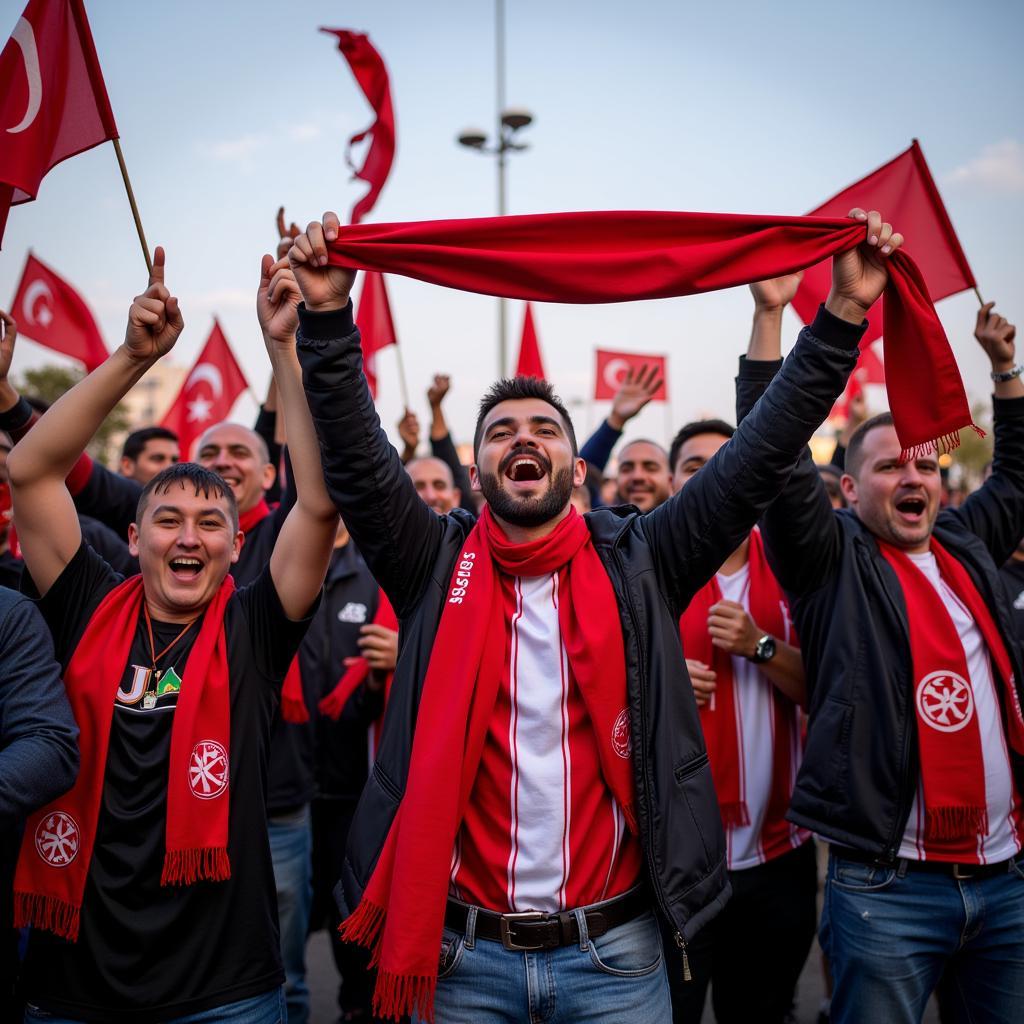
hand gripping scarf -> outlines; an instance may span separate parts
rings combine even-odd
[[[454,842],[472,789],[505,664],[506,624],[499,573],[527,577],[559,573],[560,629],[574,679],[578,685],[598,741],[602,775],[635,833],[635,791],[622,728],[628,723],[624,648],[617,604],[609,578],[595,550],[583,518],[573,509],[548,537],[518,545],[509,542],[486,506],[455,564],[419,703],[406,789],[361,902],[340,928],[342,938],[370,948],[378,971],[374,1000],[375,1015],[395,1018],[414,1013],[431,1022],[440,944]]]
[[[328,247],[331,265],[407,275],[433,284],[512,298],[567,303],[603,303],[694,294],[749,283],[795,272],[857,245],[864,238],[865,223],[848,219],[667,212],[608,211],[407,223],[346,226]],[[884,303],[884,349],[888,390],[895,424],[906,458],[937,448],[956,448],[959,428],[974,425],[957,366],[918,267],[901,248],[888,261],[889,276]]]
[[[699,711],[723,823],[728,827],[749,826],[749,811],[741,789],[742,755],[737,716],[737,698],[730,654],[713,644],[708,629],[708,615],[711,607],[723,599],[717,578],[713,577],[694,597],[679,621],[684,655],[710,666],[717,676],[713,703],[704,704]],[[760,628],[781,639],[786,639],[785,597],[767,562],[760,533],[755,529],[750,536],[748,563],[750,576],[749,607],[751,617]],[[788,808],[792,781],[792,757],[795,724],[792,703],[772,685],[773,725],[773,774],[767,817],[781,819]]]
[[[973,858],[977,849],[977,837],[988,832],[987,804],[981,739],[971,681],[965,654],[954,623],[937,591],[922,570],[902,551],[878,539],[879,550],[897,575],[907,608],[921,774],[925,811],[925,838],[943,841],[969,840],[965,851]],[[930,543],[941,577],[967,609],[981,633],[991,657],[1003,707],[1008,743],[1019,754],[1024,755],[1024,722],[1013,679],[1010,657],[991,613],[964,567],[933,536]]]
[[[43,928],[72,941],[77,940],[81,905],[96,836],[116,694],[128,660],[144,598],[141,575],[126,580],[106,595],[92,616],[64,676],[65,687],[80,732],[81,768],[73,789],[28,818],[15,876],[15,926]],[[234,590],[233,578],[228,575],[206,609],[201,628],[187,659],[174,716],[169,758],[165,857],[161,885],[190,884],[200,880],[224,881],[231,876],[227,850],[229,819],[230,693],[223,622],[227,603]],[[212,781],[206,770],[212,759],[218,769]]]

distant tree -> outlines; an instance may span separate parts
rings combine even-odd
[[[25,397],[38,399],[50,405],[85,376],[84,371],[54,364],[48,364],[37,368],[24,370],[16,387]],[[130,425],[129,413],[121,402],[110,412],[88,446],[88,453],[94,458],[107,464],[116,453],[111,439],[126,432]]]

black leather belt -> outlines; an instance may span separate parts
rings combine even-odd
[[[884,868],[894,868],[903,873],[908,871],[944,874],[958,880],[978,880],[1007,873],[1009,869],[1010,859],[990,864],[954,863],[938,861],[921,861],[904,858],[891,859],[887,860],[863,851],[834,844],[829,845],[830,852],[837,858]]]
[[[501,914],[478,907],[474,937],[501,943],[506,949],[516,951],[541,951],[574,944],[581,940],[575,910],[549,914],[535,911]],[[651,896],[645,886],[639,886],[622,895],[586,908],[584,914],[589,936],[596,938],[650,910],[652,905]],[[465,935],[470,906],[449,897],[445,915],[445,927]]]

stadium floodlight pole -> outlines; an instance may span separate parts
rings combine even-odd
[[[486,132],[476,128],[467,128],[458,135],[457,140],[459,144],[483,154],[495,156],[497,165],[497,204],[499,217],[507,215],[507,153],[528,149],[528,144],[517,141],[517,133],[532,123],[533,115],[525,109],[505,107],[505,0],[496,0],[495,8],[496,72],[496,102],[497,122],[495,143],[490,144]],[[498,375],[503,378],[507,371],[507,336],[506,299],[502,296],[498,300]]]

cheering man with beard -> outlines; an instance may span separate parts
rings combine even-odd
[[[645,516],[627,508],[578,515],[569,498],[586,474],[566,408],[545,383],[527,378],[499,382],[484,396],[475,431],[471,482],[488,500],[477,524],[457,509],[441,517],[424,505],[379,424],[361,369],[360,346],[349,299],[354,273],[327,266],[326,243],[338,237],[339,219],[330,213],[299,236],[288,254],[306,304],[300,307],[299,354],[330,491],[368,564],[402,622],[402,640],[379,753],[355,816],[340,885],[345,937],[373,948],[378,969],[375,1012],[475,1024],[543,1016],[568,1021],[668,1021],[672,1015],[655,910],[664,916],[679,951],[668,969],[688,974],[687,943],[728,898],[722,827],[677,627],[681,610],[743,540],[782,484],[852,370],[863,314],[888,280],[884,256],[868,241],[835,258],[833,294],[762,401],[734,437],[684,489]]]
[[[237,591],[229,572],[244,543],[234,494],[220,476],[195,464],[181,463],[156,475],[143,490],[128,539],[142,574],[124,581],[83,542],[65,476],[111,408],[175,342],[184,324],[176,301],[164,286],[163,250],[157,249],[149,287],[130,308],[125,342],[105,363],[55,403],[8,457],[16,518],[25,560],[52,634],[81,736],[81,770],[75,787],[28,820],[15,882],[16,923],[33,926],[25,968],[27,1020],[138,1022],[197,1020],[268,1022],[282,1019],[283,983],[265,806],[269,733],[286,670],[303,637],[328,564],[338,518],[327,495],[294,349],[295,283],[288,270],[264,257],[259,299],[264,333],[287,420],[297,498],[263,571]]]

